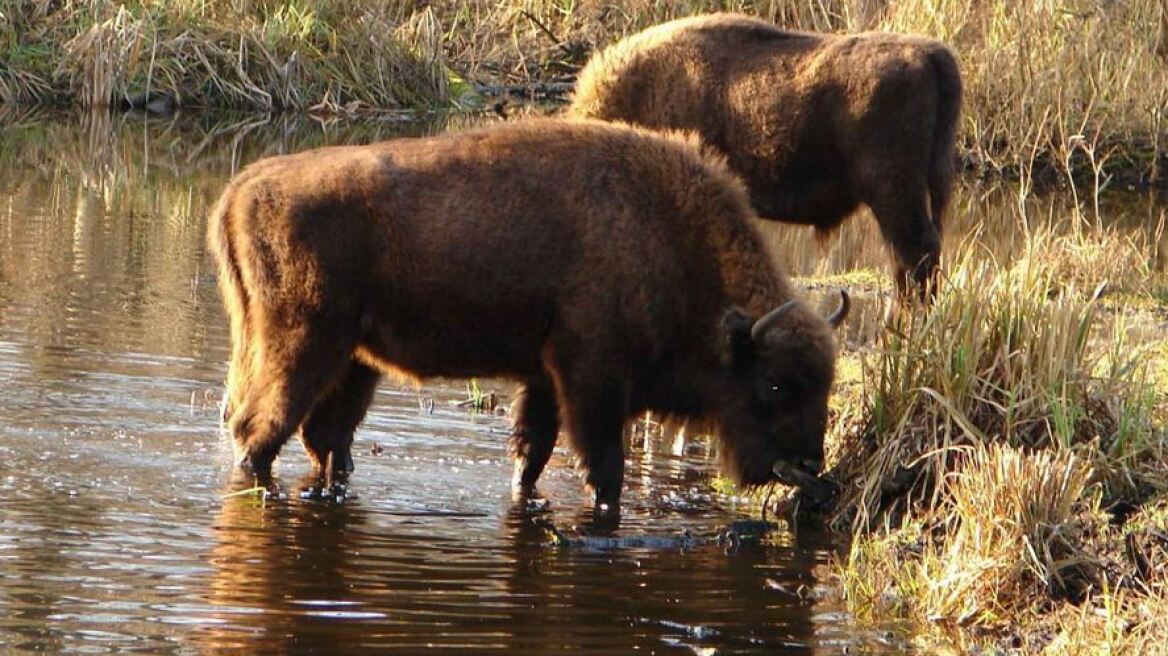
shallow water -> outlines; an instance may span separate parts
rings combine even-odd
[[[418,390],[386,384],[357,440],[354,497],[342,505],[303,501],[295,493],[308,467],[299,445],[289,444],[278,470],[289,500],[223,496],[250,484],[233,478],[229,444],[218,432],[217,407],[227,350],[226,325],[203,244],[204,212],[233,170],[263,154],[440,129],[441,124],[383,124],[326,131],[308,120],[233,126],[98,116],[72,119],[6,115],[0,150],[0,537],[0,652],[251,653],[434,647],[446,651],[645,653],[837,653],[848,644],[883,650],[884,634],[855,627],[835,603],[820,599],[822,568],[834,546],[823,534],[782,529],[730,552],[712,542],[687,549],[628,548],[607,551],[557,547],[510,494],[506,417],[455,407],[468,394],[463,382],[435,383]],[[615,536],[708,535],[750,515],[750,509],[711,492],[712,458],[704,443],[636,439],[630,451],[624,514]],[[557,452],[541,487],[552,503],[546,517],[567,532],[575,525],[608,535],[609,527],[594,524],[567,453]],[[484,387],[506,395],[510,387],[485,380]]]
[[[217,408],[227,349],[226,325],[203,244],[205,211],[233,170],[260,156],[321,145],[436,131],[453,121],[326,126],[308,120],[169,121],[99,115],[77,119],[8,113],[0,120],[0,352],[0,649],[7,652],[265,653],[363,649],[617,653],[781,653],[900,652],[885,632],[857,626],[823,591],[824,565],[834,548],[830,537],[809,530],[780,529],[730,551],[711,543],[683,549],[632,548],[605,550],[558,547],[510,495],[505,416],[456,407],[468,395],[463,382],[438,382],[419,389],[384,384],[356,443],[355,497],[340,505],[299,500],[296,491],[309,467],[298,444],[287,446],[279,470],[287,500],[225,495],[249,486],[232,473],[230,447],[218,431]],[[623,519],[614,536],[671,537],[683,529],[702,537],[750,516],[751,509],[711,491],[712,455],[704,442],[635,437],[631,438]],[[767,228],[784,261],[801,274],[883,266],[883,252],[866,217],[844,231],[825,253],[804,231]],[[540,486],[553,505],[543,516],[568,532],[573,525],[607,535],[612,528],[595,523],[567,454],[560,450]],[[956,205],[1009,216],[1009,206],[972,187]],[[1159,206],[1135,199],[1133,226],[1154,221]],[[483,386],[506,397],[508,385],[484,380]],[[1008,255],[1010,227],[997,242]]]

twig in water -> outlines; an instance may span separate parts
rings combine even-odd
[[[231,498],[249,495],[262,495],[267,489],[263,486],[256,486],[245,489],[223,495],[220,498],[225,500]]]

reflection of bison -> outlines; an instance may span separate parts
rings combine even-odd
[[[282,444],[297,430],[319,468],[331,458],[337,473],[349,471],[352,433],[365,414],[381,371],[422,377],[506,376],[524,384],[516,406],[517,484],[534,485],[552,450],[562,420],[600,503],[618,501],[623,473],[622,428],[631,414],[647,409],[715,420],[729,471],[745,484],[763,484],[777,461],[819,467],[836,349],[830,325],[794,297],[789,281],[772,267],[753,227],[747,196],[724,165],[678,139],[606,123],[537,120],[448,136],[325,149],[255,162],[230,183],[214,212],[210,235],[232,328],[233,351],[229,376],[229,420],[240,457],[265,476]]]
[[[713,15],[673,21],[634,35],[596,55],[580,75],[572,111],[577,116],[632,122],[652,128],[693,130],[728,156],[730,167],[744,177],[757,212],[765,218],[814,225],[819,232],[833,229],[863,202],[871,208],[897,259],[897,284],[903,293],[910,279],[922,284],[933,278],[939,260],[941,220],[951,189],[956,121],[961,99],[961,81],[954,57],[943,44],[927,39],[880,33],[840,36],[783,31],[767,23],[736,15]]]

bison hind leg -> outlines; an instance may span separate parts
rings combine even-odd
[[[249,383],[239,396],[239,403],[231,406],[231,431],[234,437],[238,464],[250,467],[261,481],[270,481],[272,464],[283,445],[299,428],[318,399],[333,385],[352,358],[355,338],[322,328],[327,322],[308,320],[293,328],[284,327],[275,335],[265,337],[260,348],[258,364]]]
[[[551,381],[545,378],[527,381],[520,389],[512,406],[513,425],[511,439],[511,450],[514,460],[513,488],[522,496],[534,494],[535,485],[550,458],[555,446],[559,429],[559,411]]]
[[[380,376],[378,371],[356,361],[351,361],[332,388],[318,400],[301,426],[300,438],[319,478],[342,482],[354,469],[351,448],[355,431],[364,418],[373,398]]]

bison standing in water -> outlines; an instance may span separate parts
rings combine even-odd
[[[787,279],[773,267],[751,223],[753,215],[744,189],[723,163],[677,137],[593,121],[536,120],[451,135],[391,141],[363,147],[335,147],[260,160],[230,182],[211,218],[210,241],[233,334],[226,413],[240,459],[266,478],[281,446],[297,431],[321,474],[330,459],[337,475],[351,471],[351,437],[367,410],[380,374],[390,372],[415,378],[497,376],[519,380],[523,386],[515,405],[516,484],[533,487],[548,459],[563,423],[599,504],[618,502],[623,478],[622,431],[628,418],[647,409],[714,420],[727,470],[745,485],[758,485],[779,477],[802,483],[820,467],[836,349],[831,327],[845,317],[847,302],[827,321],[797,299]]]
[[[781,30],[768,23],[738,15],[711,15],[675,20],[633,35],[596,55],[581,73],[571,111],[576,116],[629,122],[656,129],[692,130],[727,155],[731,168],[745,179],[754,207],[763,218],[812,225],[823,235],[836,227],[863,202],[872,211],[895,256],[897,286],[903,296],[914,282],[922,292],[935,277],[940,255],[942,217],[949,198],[954,170],[954,139],[962,92],[959,70],[951,51],[935,40],[891,34],[823,35]]]

